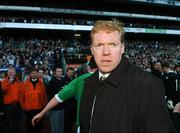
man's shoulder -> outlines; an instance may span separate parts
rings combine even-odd
[[[76,80],[83,80],[88,78],[94,74],[92,73],[88,73],[84,74],[76,78]]]
[[[175,72],[171,72],[163,74],[163,76],[165,79],[166,80],[175,80],[180,78],[179,74],[178,76]]]
[[[158,78],[151,73],[149,72],[144,71],[143,69],[136,66],[129,67],[131,68],[130,71],[131,75],[132,73],[132,78],[135,78],[141,80],[139,81],[143,80],[141,81],[150,80],[155,80],[153,79],[158,80],[160,79]]]

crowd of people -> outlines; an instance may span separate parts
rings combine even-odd
[[[1,110],[0,114],[1,118],[0,122],[1,126],[0,127],[2,133],[8,133],[12,132],[23,133],[25,132],[30,133],[40,133],[43,129],[43,121],[39,122],[34,128],[31,123],[32,118],[42,110],[50,99],[65,85],[75,78],[75,72],[74,68],[68,67],[65,74],[63,74],[63,70],[62,66],[57,66],[52,75],[45,71],[40,68],[34,67],[29,69],[29,73],[24,81],[19,80],[16,74],[16,69],[11,66],[7,69],[7,74],[1,82],[1,106]],[[74,98],[67,101],[62,105],[53,109],[48,115],[46,119],[46,124],[48,124],[50,128],[46,129],[47,131],[43,130],[46,132],[51,132],[55,133],[60,132],[62,133],[65,132],[67,133],[74,132],[73,125],[75,128],[76,108],[76,102]]]
[[[10,37],[2,38],[1,37],[0,62],[0,67],[5,68],[11,65],[15,67],[23,67],[27,68],[33,66],[37,64],[44,68],[48,68],[50,71],[60,64],[62,61],[62,57],[66,58],[65,59],[67,64],[82,64],[86,62],[86,57],[91,54],[89,47],[89,41],[85,39],[83,42],[78,40],[70,41],[72,40],[64,40],[60,38],[58,39],[40,39],[36,38],[32,39],[26,39],[24,38],[18,39]],[[150,67],[151,63],[157,60],[164,61],[169,61],[173,65],[177,65],[180,61],[180,42],[176,41],[161,41],[145,40],[147,41],[139,40],[125,40],[126,50],[125,54],[129,59],[132,63],[146,71],[150,71]]]
[[[86,62],[86,56],[89,52],[89,47],[85,45],[81,45],[80,42],[76,41],[75,40],[72,44],[69,40],[62,41],[64,40],[58,39],[54,40],[50,39],[51,40],[45,39],[29,39],[25,40],[25,39],[16,40],[12,38],[6,38],[2,43],[0,51],[1,56],[0,63],[0,68],[4,68],[10,65],[10,64],[14,66],[15,67],[28,67],[36,65],[34,64],[39,64],[51,70],[60,64],[62,56],[66,57],[66,62],[70,65],[73,61],[73,64],[81,64]]]
[[[70,17],[69,18],[59,17],[54,17],[50,16],[50,17],[33,17],[29,16],[25,17],[20,16],[14,17],[16,16],[0,16],[0,22],[20,23],[24,23],[41,24],[62,24],[79,25],[93,25],[95,22],[95,20],[74,18]],[[140,22],[127,21],[126,19],[125,27],[143,28],[161,29],[169,29],[176,30],[180,29],[180,27],[176,24],[162,23],[158,24],[160,23],[145,22],[139,21]]]

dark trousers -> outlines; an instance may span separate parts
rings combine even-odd
[[[20,133],[20,130],[22,126],[22,121],[24,117],[24,113],[23,113],[22,109],[21,109],[19,104],[14,105],[12,104],[8,105],[4,105],[4,123],[3,123],[5,127],[5,132],[13,132]]]
[[[77,105],[76,100],[72,99],[69,99],[71,100],[67,100],[65,103],[64,114],[64,133],[75,133],[76,131],[76,111],[77,113],[76,108],[77,108],[76,103]]]
[[[29,133],[41,133],[42,125],[42,120],[37,123],[36,124],[33,128],[31,121],[33,117],[41,111],[42,110],[31,110],[26,112],[26,117],[27,131]]]
[[[6,121],[5,116],[4,108],[2,107],[0,107],[0,131],[1,133],[5,133],[6,131],[6,126],[5,119]]]

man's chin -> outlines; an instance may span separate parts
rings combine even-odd
[[[106,67],[106,69],[104,68],[99,70],[101,71],[100,72],[104,74],[110,73],[112,70],[111,69],[107,69]]]

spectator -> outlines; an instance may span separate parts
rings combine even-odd
[[[27,128],[28,133],[41,133],[42,126],[42,122],[40,122],[34,127],[32,126],[31,121],[31,120],[33,116],[41,111],[47,103],[47,99],[46,90],[44,84],[40,78],[38,77],[38,73],[36,69],[32,69],[29,78],[25,81],[24,81],[21,93],[21,104],[23,108],[25,111],[26,116]]]
[[[52,109],[49,114],[51,128],[53,133],[63,133],[64,131],[64,106],[62,105],[60,106],[58,106]],[[55,73],[49,83],[48,88],[47,86],[48,97],[49,101],[53,96],[54,98],[54,96],[59,90],[60,89],[62,88],[64,84],[62,82],[62,69],[60,66],[55,69]]]
[[[10,68],[8,68],[7,75],[2,81],[2,83],[3,99],[4,103],[5,117],[5,121],[3,121],[7,124],[5,124],[7,132],[20,132],[20,128],[23,117],[23,113],[20,106],[20,91],[22,88],[21,83],[17,77],[16,76],[16,70],[12,67]]]

